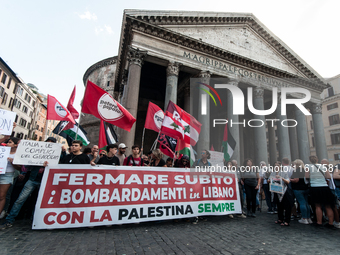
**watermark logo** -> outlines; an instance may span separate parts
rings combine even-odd
[[[211,92],[208,91],[208,90],[201,87],[199,87],[199,89],[207,93],[205,94],[201,94],[201,113],[202,115],[206,115],[207,113],[207,95],[208,94],[210,96],[215,104],[216,107],[217,105],[217,103],[214,96],[213,96]],[[217,97],[222,107],[222,102],[220,97],[216,90],[214,88],[207,84],[201,82],[197,82],[197,84],[205,86],[213,92]]]

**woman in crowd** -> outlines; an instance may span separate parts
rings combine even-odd
[[[259,189],[261,180],[258,172],[255,166],[254,168],[252,159],[249,159],[249,158],[244,161],[243,166],[243,171],[241,172],[242,184],[244,184],[246,194],[247,208],[247,217],[256,217],[255,213],[256,211],[256,197],[258,189]]]
[[[276,162],[274,169],[274,171],[270,176],[270,182],[281,183],[282,187],[281,193],[272,192],[272,193],[274,197],[274,202],[276,203],[278,212],[278,220],[274,222],[281,225],[282,226],[290,226],[291,215],[291,211],[294,203],[293,194],[292,190],[289,186],[290,181],[289,177],[289,173],[283,169],[280,163],[281,162]]]
[[[175,162],[174,167],[183,168],[190,168],[189,157],[190,156],[184,155],[180,158],[182,159],[176,159]]]
[[[15,172],[15,170],[19,170],[21,169],[21,165],[14,165],[13,162],[14,157],[17,149],[18,143],[19,145],[20,140],[19,138],[11,137],[6,141],[6,147],[10,147],[10,154],[8,158],[7,159],[8,161],[6,170],[5,174],[1,174],[0,177],[0,212],[2,212],[4,208],[6,201],[6,195],[8,190],[13,183],[14,176]]]
[[[173,165],[173,159],[169,157],[168,157],[166,161],[167,168],[168,167],[172,167]]]
[[[328,186],[326,180],[331,178],[330,174],[326,167],[320,164],[318,164],[318,160],[317,156],[310,156],[309,159],[311,163],[306,166],[306,171],[305,176],[310,182],[310,193],[312,201],[315,205],[315,210],[317,221],[316,227],[322,226],[322,206],[324,206],[329,220],[329,223],[324,226],[333,229],[337,229],[333,225],[334,216],[333,212],[332,207],[334,207],[334,196]]]
[[[305,176],[305,166],[301,159],[296,159],[293,163],[294,167],[294,171],[292,175],[290,180],[291,182],[291,187],[293,191],[298,203],[300,207],[301,214],[301,218],[298,222],[302,224],[311,224],[312,222],[310,212],[310,208],[308,202],[308,196],[309,192],[308,185],[306,184],[304,176]]]
[[[162,159],[163,157],[163,153],[159,150],[161,149],[156,149],[152,151],[152,160],[150,166],[167,167],[166,164],[166,162]]]

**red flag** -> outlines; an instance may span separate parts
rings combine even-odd
[[[184,143],[194,145],[197,143],[201,129],[202,124],[195,119],[195,118],[175,104],[170,100],[166,112],[166,116],[170,116],[173,120],[173,122],[179,121],[182,127],[183,133],[182,138],[178,133],[172,132],[168,129],[170,125],[174,126],[174,124],[165,116],[161,129],[162,133],[163,132],[167,135],[184,141]],[[179,129],[176,131],[181,132]]]
[[[149,104],[146,118],[144,127],[147,129],[149,129],[159,132],[160,129],[164,118],[164,113],[161,109],[161,108],[151,102],[149,102]]]
[[[46,119],[51,120],[63,120],[68,121],[74,124],[75,124],[75,121],[71,114],[55,97],[48,95],[47,111],[47,115]]]
[[[158,139],[159,144],[160,142],[160,147],[159,147],[162,152],[166,155],[172,158],[174,158],[176,157],[175,153],[176,143],[177,145],[177,140],[168,136],[167,136],[162,133],[161,133]]]
[[[215,151],[213,145],[211,145],[210,151]]]
[[[88,80],[83,101],[82,110],[80,110],[84,113],[91,114],[100,119],[117,126],[125,130],[130,131],[136,119],[121,105],[108,93],[93,83]]]
[[[74,86],[74,88],[72,92],[69,100],[67,106],[67,108],[73,117],[74,119],[78,119],[79,118],[79,114],[78,112],[73,106],[74,101],[75,97],[76,90],[76,86]]]
[[[107,142],[105,130],[104,122],[105,121],[101,120],[100,127],[99,138],[98,145],[99,149],[103,149],[107,146]]]
[[[76,86],[74,86],[74,88],[72,92],[69,100],[67,106],[67,108],[75,120],[79,118],[79,114],[77,110],[73,107],[74,100],[75,98]],[[64,130],[66,130],[70,129],[74,127],[74,124],[70,122],[65,126]]]

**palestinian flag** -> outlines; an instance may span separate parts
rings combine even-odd
[[[190,144],[186,143],[182,148],[183,149],[179,150],[179,153],[185,155],[189,156],[190,162],[190,166],[192,166],[195,161],[195,157],[194,150]]]
[[[106,150],[106,146],[109,144],[114,144],[118,142],[117,136],[115,132],[112,124],[107,123],[102,120],[101,119],[100,129],[98,146],[100,150]]]
[[[53,131],[52,132],[65,138],[67,141],[72,143],[73,140],[75,140],[78,124],[79,126],[77,137],[77,140],[81,140],[84,146],[87,146],[90,142],[87,137],[87,133],[76,121],[76,123],[72,128],[65,130],[63,129],[67,126],[68,122],[69,121],[60,121]]]
[[[226,123],[224,131],[224,135],[222,144],[223,148],[224,158],[226,162],[229,161],[233,154],[234,150],[236,146],[236,142],[229,131],[229,130]]]

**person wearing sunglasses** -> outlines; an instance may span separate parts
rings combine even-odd
[[[189,157],[190,156],[184,155],[179,159],[176,159],[174,165],[174,167],[183,168],[190,168],[190,164]]]
[[[204,167],[211,166],[211,163],[207,160],[210,159],[210,154],[208,150],[203,150],[201,153],[201,159],[199,159],[194,163],[193,167],[200,166],[200,167]]]

